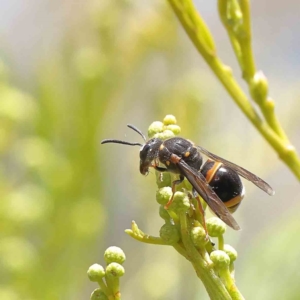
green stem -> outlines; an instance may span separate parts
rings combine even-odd
[[[188,254],[186,253],[186,249],[185,251],[183,244],[182,246],[182,243],[178,243],[173,245],[172,245],[177,252],[183,256],[188,260],[190,260]]]
[[[249,85],[255,74],[256,70],[255,62],[251,45],[251,39],[250,12],[250,7],[248,1],[236,1],[232,0],[228,1],[224,0],[219,0],[218,3],[219,14],[222,22],[227,31],[229,37],[243,74],[243,77]],[[240,10],[242,14],[242,18],[238,20],[233,19],[229,21],[227,11],[229,5],[234,5],[236,9]],[[235,30],[235,23],[240,22],[238,31]]]
[[[135,239],[141,242],[149,244],[164,245],[172,246],[172,245],[167,243],[162,239],[159,237],[154,237],[149,235],[143,234],[145,235],[137,235],[130,229],[126,229],[125,232],[126,233]]]
[[[111,292],[107,286],[104,282],[102,278],[101,280],[97,281],[97,282],[101,289],[106,295],[108,298],[111,294]]]
[[[221,270],[219,271],[220,275],[224,282],[227,290],[229,293],[232,299],[233,300],[245,300],[241,293],[239,291],[235,284],[234,280],[231,276],[228,268],[224,269],[226,270]]]
[[[274,102],[271,98],[267,98],[259,104],[259,106],[267,122],[277,135],[281,137],[282,140],[284,141],[288,144],[290,143],[287,136],[282,128],[278,119],[275,114],[274,109],[275,107]]]
[[[251,80],[254,76],[256,72],[255,62],[252,47],[251,17],[250,4],[249,0],[242,0],[239,1],[243,16],[243,25],[245,34],[241,38],[240,44],[245,61],[244,63],[245,69],[243,73],[244,77],[250,87]],[[274,102],[270,99],[266,98],[259,106],[266,120],[272,129],[284,140],[289,143],[289,141],[274,112]]]
[[[114,278],[110,278],[109,276],[105,276],[105,277],[107,284],[107,285],[111,291],[110,297],[109,299],[119,300],[121,299],[121,295],[119,287],[120,287],[119,283],[119,279],[118,277]]]
[[[242,53],[240,44],[235,34],[231,31],[231,27],[229,22],[228,19],[227,8],[228,10],[228,2],[223,0],[218,0],[218,5],[219,15],[224,27],[226,28],[230,41],[236,56],[239,64],[242,70],[244,70],[244,65]]]
[[[239,1],[243,16],[243,33],[240,37],[240,40],[241,50],[243,54],[244,62],[243,78],[248,82],[248,85],[255,74],[256,70],[255,62],[252,49],[252,35],[250,17],[250,8],[249,1],[247,0],[241,0],[243,1]]]
[[[199,52],[203,57],[227,91],[246,116],[268,142],[299,180],[300,180],[300,160],[294,147],[286,140],[281,138],[273,131],[271,127],[261,119],[236,81],[233,77],[230,69],[222,63],[220,59],[216,56],[216,52],[207,51],[207,47],[204,46],[199,38],[199,34],[202,32],[200,27],[203,22],[200,16],[193,5],[191,0],[168,0],[181,24]],[[207,29],[206,35],[210,34]]]
[[[230,262],[229,269],[231,277],[234,279],[234,274],[235,270],[234,267],[234,263],[232,262]]]
[[[235,0],[226,1],[220,0],[218,2],[219,13],[223,24],[226,29],[235,53],[243,74],[243,77],[248,84],[249,88],[253,79],[255,75],[256,71],[255,61],[252,48],[252,41],[250,4],[248,0],[242,0],[236,3],[242,14],[242,20],[241,29],[239,33],[235,32],[232,25],[228,19],[227,14],[228,5]],[[256,104],[258,104],[263,114],[265,119],[269,125],[275,132],[279,136],[288,143],[289,143],[288,139],[277,118],[274,112],[274,102],[266,98]]]
[[[225,300],[226,299],[231,300],[231,298],[225,287],[220,279],[215,273],[213,269],[210,265],[200,254],[195,247],[190,237],[187,222],[187,217],[185,213],[181,213],[179,217],[181,226],[181,235],[184,246],[191,262],[192,263],[197,275],[203,283],[211,299]]]
[[[223,235],[220,235],[218,238],[219,250],[224,250],[224,239]]]

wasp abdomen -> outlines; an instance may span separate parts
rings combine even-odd
[[[219,162],[208,160],[204,165],[201,172],[205,177],[207,181],[213,190],[224,203],[226,205],[230,212],[234,212],[239,206],[244,195],[244,188],[240,178],[237,173],[233,170],[225,166]]]

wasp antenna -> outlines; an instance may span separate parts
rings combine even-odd
[[[144,134],[137,128],[134,126],[130,124],[127,124],[127,126],[136,132],[141,136],[142,136],[142,137],[146,143],[146,138]]]
[[[104,139],[106,140],[103,140],[102,139],[101,144],[110,143],[115,143],[127,145],[134,146],[142,146],[140,147],[144,146],[140,143],[132,143],[124,141],[112,139]]]

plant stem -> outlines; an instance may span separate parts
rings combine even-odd
[[[181,213],[179,217],[181,226],[181,233],[182,241],[185,247],[186,251],[193,266],[198,276],[203,283],[211,299],[225,300],[226,299],[231,300],[231,298],[220,278],[215,274],[213,269],[208,263],[200,254],[195,247],[190,237],[187,222],[187,218],[186,213]]]
[[[145,235],[137,235],[130,229],[126,229],[125,232],[126,233],[135,239],[141,242],[149,244],[164,245],[172,246],[172,245],[167,243],[159,237],[154,237],[149,235],[143,234]]]
[[[183,246],[182,243],[178,243],[173,245],[172,245],[177,252],[183,256],[188,260],[190,261],[188,254],[187,255],[186,251]]]
[[[219,250],[224,250],[224,239],[223,235],[220,235],[218,238]]]
[[[255,65],[255,61],[252,48],[252,41],[250,5],[249,0],[242,0],[238,2],[235,0],[226,1],[220,0],[218,2],[219,13],[223,24],[226,29],[235,53],[242,71],[243,77],[247,83],[250,89],[252,82],[257,71]],[[256,101],[260,108],[266,121],[275,132],[279,136],[288,143],[289,143],[288,139],[278,120],[274,111],[274,101],[266,96],[258,102]],[[229,21],[227,13],[228,7],[233,1],[236,4],[234,8],[240,12],[241,18]],[[238,32],[236,32],[234,24],[240,28]]]
[[[198,38],[204,33],[207,36],[211,35],[206,26],[202,29],[201,26],[204,22],[201,17],[197,12],[191,0],[168,0],[181,24],[199,52],[218,78],[224,87],[239,107],[250,121],[268,142],[271,146],[278,154],[280,158],[290,169],[300,181],[300,160],[295,149],[287,139],[282,138],[265,122],[261,119],[254,108],[249,101],[247,97],[238,84],[232,75],[231,69],[222,63],[222,62],[216,55],[216,50],[209,48],[208,44],[203,44],[203,39]],[[208,40],[212,40],[211,36]]]
[[[101,289],[106,295],[108,297],[111,295],[111,291],[110,290],[104,282],[102,278],[101,280],[98,281],[98,283]]]
[[[233,300],[244,300],[244,298],[237,288],[235,284],[234,280],[231,276],[228,268],[227,268],[224,270],[219,271],[221,277],[224,281],[226,288],[230,295],[232,299]]]

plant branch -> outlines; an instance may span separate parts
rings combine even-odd
[[[180,217],[181,231],[181,235],[182,241],[192,264],[195,270],[197,275],[203,283],[211,299],[231,299],[231,298],[220,278],[216,276],[212,267],[200,254],[195,247],[190,237],[189,232],[187,221],[187,217],[186,213],[181,213],[179,217]]]
[[[252,47],[252,41],[250,5],[249,0],[243,0],[239,1],[235,0],[219,0],[218,2],[219,14],[222,22],[227,32],[238,61],[242,71],[243,76],[249,87],[250,93],[253,99],[258,105],[266,120],[269,125],[281,138],[287,142],[289,142],[287,137],[278,120],[274,112],[274,103],[272,99],[268,98],[267,91],[268,88],[266,79],[263,78],[265,85],[264,87],[259,87],[255,86],[256,81],[260,76],[264,76],[261,72],[257,72]],[[254,94],[250,92],[253,88],[264,89],[266,90],[262,93]]]
[[[126,229],[125,232],[126,233],[135,239],[141,242],[151,244],[162,245],[166,245],[171,246],[171,244],[166,243],[164,240],[159,237],[156,237],[148,235],[143,232],[138,228],[137,224],[133,221],[132,222],[132,228],[130,229]]]
[[[261,119],[253,106],[233,76],[231,70],[228,66],[224,65],[217,55],[212,36],[200,15],[194,6],[192,0],[168,0],[177,17],[193,43],[199,52],[235,102],[250,121],[278,154],[281,159],[289,167],[296,177],[300,180],[300,160],[296,151],[287,138],[274,113],[274,103],[269,97],[264,100],[260,102],[260,106],[267,122]],[[243,30],[247,32],[246,36],[241,35],[243,40],[242,46],[236,34],[230,33],[230,37],[233,43],[233,47],[237,55],[238,60],[244,71],[247,66],[247,72],[243,72],[245,80],[253,83],[253,76],[255,73],[255,67],[251,47],[250,15],[249,10],[249,3],[246,1],[242,1],[241,12],[244,17],[244,26]],[[219,3],[224,3],[228,1],[221,1]]]

